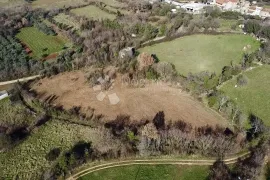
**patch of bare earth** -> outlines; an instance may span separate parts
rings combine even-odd
[[[169,85],[152,83],[147,85],[143,88],[130,88],[123,84],[120,77],[117,77],[112,88],[108,91],[100,91],[91,87],[87,82],[82,71],[75,72],[69,72],[57,75],[51,78],[44,78],[32,85],[32,89],[38,93],[38,98],[45,101],[50,96],[56,96],[50,103],[54,105],[62,105],[65,109],[69,109],[75,106],[80,106],[84,113],[90,112],[89,108],[93,108],[96,115],[100,114],[104,115],[104,121],[113,120],[119,115],[130,115],[131,120],[138,121],[142,119],[147,119],[152,120],[158,111],[164,111],[166,121],[170,120],[174,121],[181,120],[188,122],[196,126],[203,126],[207,124],[212,125],[226,125],[225,121],[212,112],[211,110],[205,107],[200,103],[192,98],[191,96],[177,88],[167,86]],[[114,105],[110,102],[109,97],[119,98],[120,101]],[[99,93],[105,93],[105,97],[102,95]]]

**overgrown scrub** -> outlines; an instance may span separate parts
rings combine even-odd
[[[52,120],[41,126],[33,131],[29,137],[21,143],[10,150],[6,152],[2,152],[0,155],[0,177],[4,179],[39,179],[43,173],[50,169],[57,158],[53,161],[46,160],[46,156],[49,152],[55,148],[59,148],[63,152],[69,149],[75,144],[81,140],[87,141],[91,141],[95,142],[99,136],[96,136],[94,130],[88,127],[79,125],[72,124],[52,119]]]
[[[33,59],[28,57],[28,56],[25,50],[28,47],[23,47],[15,37],[2,35],[1,31],[0,33],[0,81],[3,81],[11,79],[25,76],[37,73],[41,68],[41,63],[40,63]]]

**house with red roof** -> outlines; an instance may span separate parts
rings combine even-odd
[[[232,10],[236,8],[237,8],[237,6],[239,2],[239,0],[215,0],[215,4],[222,9],[227,10]]]

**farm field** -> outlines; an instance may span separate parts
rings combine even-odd
[[[243,31],[240,27],[239,29],[238,20],[221,19],[220,19],[219,18],[220,28],[218,28],[219,31],[224,32],[241,32]],[[232,26],[236,25],[234,26],[236,26],[235,30],[232,29]]]
[[[81,140],[92,142],[95,143],[99,136],[95,134],[96,132],[91,128],[84,126],[76,125],[58,121],[59,120],[52,119],[45,124],[35,129],[28,138],[10,150],[9,151],[0,153],[0,165],[2,165],[0,169],[0,178],[3,179],[39,179],[40,175],[45,171],[49,169],[54,163],[46,160],[45,156],[54,148],[60,148],[62,152],[68,150],[75,144]]]
[[[109,6],[104,7],[110,11],[117,13],[117,11],[118,11],[125,15],[131,13],[129,11],[122,9],[117,9],[113,7]]]
[[[21,5],[25,4],[25,1],[23,0],[0,0],[0,7],[6,7],[10,6]]]
[[[95,6],[93,6],[89,5],[91,6],[81,7],[83,8],[72,9],[71,12],[79,16],[84,16],[88,18],[91,18],[99,20],[104,19],[108,19],[112,20],[116,18],[116,16],[112,14],[110,14],[106,12]]]
[[[206,166],[189,166],[169,165],[133,165],[131,166],[117,167],[103,170],[92,173],[79,178],[79,180],[171,180],[175,179],[180,180],[203,180],[207,178],[208,174],[208,167]]]
[[[239,87],[235,88],[236,82],[236,78],[235,78],[222,86],[221,89],[223,91],[234,101],[238,104],[243,111],[248,114],[253,113],[264,121],[266,125],[270,126],[270,119],[269,121],[270,113],[270,100],[269,102],[270,96],[270,83],[269,79],[270,75],[270,65],[263,65],[265,66],[258,67],[252,70],[245,72],[244,75],[246,75],[248,79],[248,84],[242,87]]]
[[[259,48],[260,43],[251,37],[251,36],[239,34],[227,34],[225,35],[194,35],[182,37],[171,41],[157,44],[139,49],[140,52],[146,52],[152,54],[156,54],[160,61],[167,61],[173,63],[180,74],[187,76],[189,72],[193,73],[197,73],[203,71],[215,72],[219,74],[224,66],[229,65],[232,61],[234,65],[235,64],[241,62],[243,53],[244,53],[243,48],[249,44],[251,48],[245,52],[251,52]]]
[[[48,55],[61,51],[65,44],[67,43],[65,39],[58,35],[58,36],[47,35],[37,29],[38,28],[32,27],[25,27],[27,28],[22,28],[18,34],[15,36],[18,38],[29,47],[32,51],[32,56],[37,58],[41,58],[43,54],[47,54]]]
[[[218,124],[222,126],[226,126],[226,121],[209,109],[205,107],[187,93],[181,91],[181,89],[170,87],[165,84],[158,84],[152,83],[146,84],[144,88],[130,88],[124,85],[121,79],[120,74],[115,80],[113,89],[103,92],[107,94],[104,99],[100,101],[97,98],[100,92],[95,90],[87,84],[87,80],[85,77],[85,73],[81,71],[77,71],[75,72],[69,72],[57,75],[51,78],[45,78],[32,85],[31,88],[37,92],[38,98],[44,101],[50,96],[55,95],[57,98],[49,103],[62,106],[66,109],[70,109],[75,106],[80,106],[83,113],[90,113],[89,109],[94,109],[94,114],[97,115],[103,114],[101,121],[108,122],[123,114],[130,115],[130,119],[133,121],[139,121],[142,119],[152,119],[160,111],[164,111],[166,120],[176,121],[181,120],[190,123],[195,126],[214,125]],[[115,93],[116,93],[120,100],[118,104],[112,105],[109,100],[109,95]]]
[[[51,9],[56,7],[60,8],[62,7],[66,7],[74,5],[78,5],[80,4],[82,5],[86,3],[82,0],[72,1],[74,0],[56,0],[58,1],[54,0],[37,0],[32,2],[32,7],[35,8],[40,8]]]
[[[59,14],[53,18],[54,20],[60,23],[62,23],[76,30],[77,30],[79,29],[79,25],[74,18],[68,15],[62,13],[60,14]]]
[[[126,5],[125,4],[120,2],[116,0],[97,0],[104,3],[110,6],[117,7],[125,7]]]

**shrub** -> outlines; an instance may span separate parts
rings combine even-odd
[[[258,21],[254,20],[250,20],[246,22],[244,27],[244,31],[248,33],[252,33],[256,34],[260,31],[261,27]]]
[[[53,161],[57,159],[55,158],[59,158],[57,157],[59,156],[61,152],[60,148],[55,148],[53,149],[47,154],[45,158],[49,161]]]
[[[241,86],[245,86],[248,82],[248,78],[244,75],[240,74],[237,78],[237,85]]]

